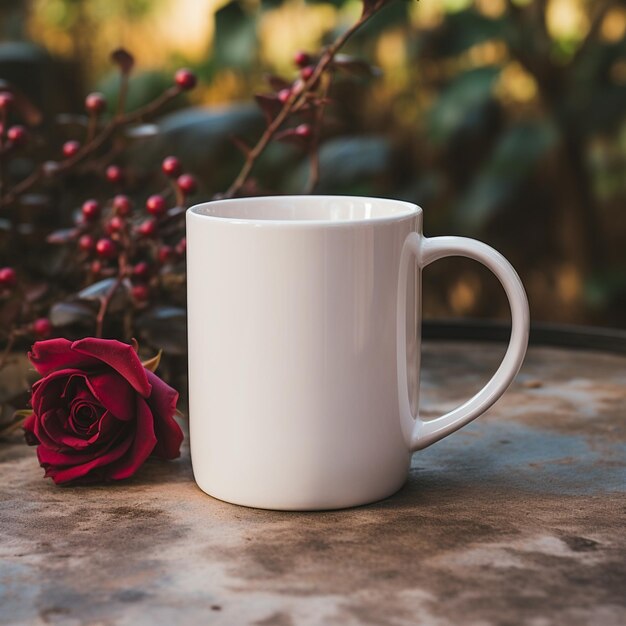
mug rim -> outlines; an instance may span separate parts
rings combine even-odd
[[[341,227],[374,224],[379,225],[399,222],[422,214],[422,208],[411,202],[389,198],[367,196],[335,195],[316,194],[312,195],[292,195],[255,196],[213,200],[196,204],[188,208],[186,213],[197,217],[208,222],[227,224],[250,225],[257,227],[270,226],[280,226],[305,228],[314,226],[335,227]],[[304,200],[314,200],[358,201],[369,200],[376,203],[383,208],[382,214],[363,217],[309,219],[305,218],[254,218],[230,215],[208,214],[201,211],[209,206],[223,205],[232,209],[239,205],[254,203],[273,202],[292,202]]]

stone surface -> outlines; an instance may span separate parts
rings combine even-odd
[[[626,623],[626,535],[623,528],[626,509],[626,357],[533,347],[511,391],[479,421],[414,457],[410,480],[399,493],[383,502],[351,510],[320,513],[282,513],[236,507],[205,496],[193,483],[187,450],[180,462],[150,462],[134,479],[114,486],[62,488],[43,478],[32,450],[18,442],[0,445],[0,624],[182,625],[187,624],[304,626],[333,624],[408,625],[619,625]],[[503,350],[501,346],[431,343],[424,346],[423,416],[436,416],[470,396],[495,369]]]

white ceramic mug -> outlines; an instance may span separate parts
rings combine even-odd
[[[482,414],[504,393],[521,366],[527,346],[529,323],[528,301],[518,275],[502,255],[480,241],[457,237],[425,238],[422,234],[422,210],[411,203],[385,199],[333,196],[284,196],[220,200],[194,206],[187,211],[187,236],[190,442],[194,477],[201,489],[220,500],[253,507],[290,510],[334,509],[368,503],[392,495],[407,480],[411,453],[438,441]],[[454,255],[476,259],[493,271],[504,287],[512,308],[512,336],[504,359],[490,382],[470,400],[444,416],[426,421],[415,416],[418,403],[421,301],[421,269],[435,260]]]

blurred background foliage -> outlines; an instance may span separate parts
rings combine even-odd
[[[380,195],[414,201],[424,207],[426,235],[459,234],[481,238],[502,251],[518,269],[528,289],[534,320],[626,326],[626,0],[395,0],[350,41],[346,52],[366,58],[383,70],[380,76],[335,81],[320,154],[321,176],[316,192]],[[243,160],[228,138],[233,134],[252,140],[263,129],[263,118],[252,103],[252,94],[268,90],[264,77],[270,72],[292,80],[296,73],[292,60],[296,50],[314,51],[358,18],[362,4],[357,0],[244,0],[232,2],[216,0],[6,0],[0,4],[0,78],[15,83],[43,108],[49,125],[60,111],[81,111],[84,92],[95,88],[113,96],[118,84],[107,57],[120,44],[134,52],[139,69],[130,89],[129,108],[148,101],[169,85],[173,68],[186,64],[199,74],[201,85],[192,95],[191,107],[169,112],[159,122],[161,133],[133,143],[128,157],[137,167],[152,168],[168,153],[177,153],[202,182],[201,199],[228,187]],[[493,277],[472,262],[456,259],[438,262],[425,273],[425,316],[508,317],[507,305]],[[290,146],[274,145],[254,172],[260,189],[299,193],[307,176],[307,156]]]

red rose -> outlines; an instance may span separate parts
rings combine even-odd
[[[178,393],[142,365],[133,347],[115,340],[88,338],[73,342],[58,338],[35,343],[29,355],[32,364],[43,377],[33,385],[31,401],[33,412],[23,423],[28,444],[38,445],[37,455],[46,477],[51,477],[57,484],[75,481],[119,480],[132,476],[150,455],[170,460],[179,456],[183,433],[174,419]]]

